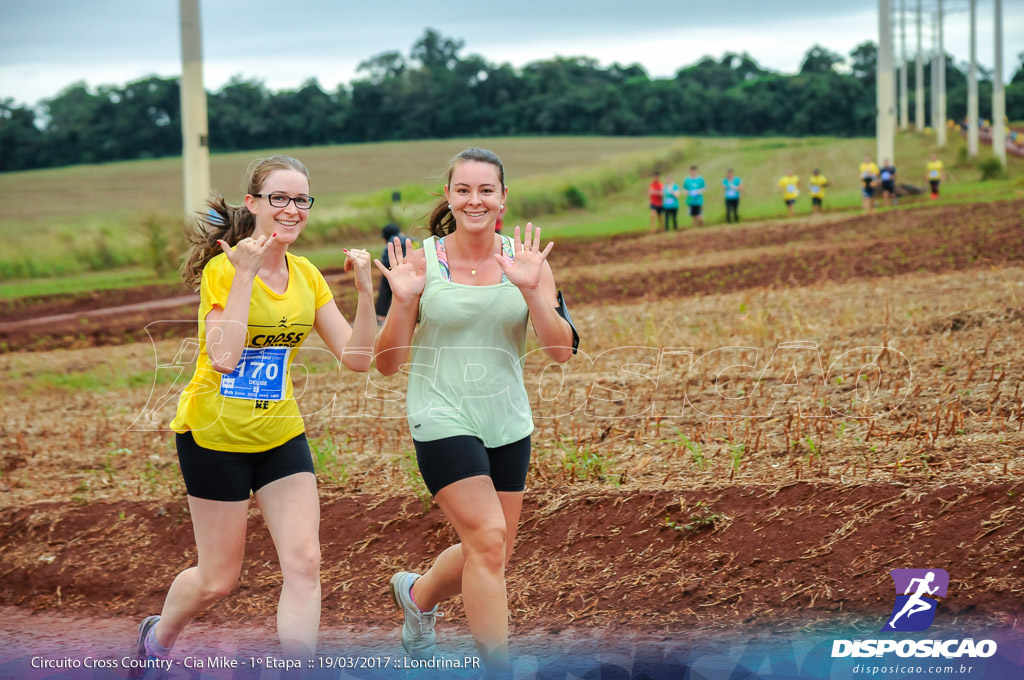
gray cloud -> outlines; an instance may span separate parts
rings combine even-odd
[[[230,73],[265,78],[270,86],[292,86],[314,75],[329,87],[352,77],[357,62],[389,49],[406,53],[427,26],[466,41],[466,52],[479,54],[492,61],[510,61],[518,65],[530,60],[569,54],[592,56],[601,61],[639,62],[655,75],[666,75],[706,54],[747,50],[764,65],[780,70],[796,70],[800,57],[815,41],[842,53],[863,40],[875,39],[874,0],[862,4],[828,0],[788,0],[784,3],[761,0],[733,0],[729,2],[646,0],[640,7],[617,0],[536,0],[466,5],[395,0],[384,3],[320,0],[286,3],[275,0],[249,0],[244,4],[223,0],[201,1],[208,85],[217,88]],[[178,3],[108,0],[86,3],[43,2],[7,2],[0,28],[0,95],[28,102],[54,93],[74,80],[83,79],[91,84],[123,82],[152,73],[175,75],[179,68]],[[1009,28],[1020,25],[1022,12],[1004,1],[1007,65],[1012,70],[1013,57],[1024,45]],[[980,11],[984,22],[991,3],[982,0]],[[962,22],[965,17],[953,15],[950,22]]]

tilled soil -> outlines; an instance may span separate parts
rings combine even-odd
[[[1021,626],[1024,616],[1024,509],[1019,502],[1024,481],[943,485],[794,483],[777,486],[749,485],[699,491],[530,492],[515,555],[509,574],[510,612],[515,625],[554,633],[576,625],[670,630],[771,622],[807,625],[848,617],[885,616],[894,592],[888,569],[910,566],[952,565],[950,590],[941,608],[946,617],[968,617],[978,626]],[[178,571],[195,563],[195,548],[186,504],[120,501],[79,506],[59,502],[5,510],[0,516],[1,572],[0,604],[33,610],[139,615],[159,611],[168,585]],[[425,570],[432,556],[457,540],[441,513],[412,498],[352,494],[325,496],[321,507],[324,625],[384,626],[396,619],[386,587],[390,574],[399,569]],[[282,580],[273,545],[255,509],[250,520],[245,566],[235,593],[203,617],[212,622],[259,620],[273,613]],[[462,621],[461,607],[456,603],[445,613],[449,620]]]

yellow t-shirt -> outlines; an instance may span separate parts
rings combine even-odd
[[[779,180],[778,185],[783,191],[785,201],[786,200],[795,200],[799,195],[799,187],[798,189],[799,179],[797,175],[786,175]]]
[[[935,161],[929,161],[927,164],[927,174],[929,180],[940,180],[941,178],[943,167],[943,163],[940,159]]]
[[[199,352],[194,376],[180,396],[176,416],[169,425],[172,430],[181,433],[192,430],[196,443],[205,448],[235,452],[257,452],[271,449],[304,432],[304,424],[293,396],[290,368],[299,348],[313,329],[315,310],[333,300],[333,294],[320,271],[305,258],[286,253],[289,270],[288,286],[284,294],[275,293],[256,276],[250,302],[245,346],[238,366],[231,375],[223,375],[214,369],[207,353],[205,318],[214,307],[225,308],[235,269],[222,252],[210,260],[202,271],[199,316]]]
[[[877,179],[880,173],[879,167],[873,162],[868,163],[860,163],[859,170],[861,179]]]
[[[818,175],[812,175],[809,179],[810,189],[812,198],[816,198],[823,199],[825,196],[825,188],[828,184],[828,180],[824,175],[819,173]]]

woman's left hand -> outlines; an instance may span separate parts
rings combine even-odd
[[[545,259],[553,247],[554,243],[550,241],[543,250],[540,249],[541,239],[541,228],[533,230],[532,223],[527,223],[525,231],[525,238],[520,240],[520,227],[515,227],[513,237],[515,252],[514,258],[511,265],[501,253],[494,255],[509,281],[522,290],[534,290],[538,288]]]
[[[346,251],[346,258],[344,266],[344,271],[355,271],[355,285],[357,290],[361,293],[372,293],[371,258],[369,252],[363,249],[351,249]]]

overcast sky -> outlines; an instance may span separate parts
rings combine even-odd
[[[666,77],[706,55],[717,57],[728,51],[749,52],[762,66],[784,72],[796,72],[807,49],[817,42],[845,56],[860,42],[877,39],[877,1],[817,0],[642,0],[636,7],[622,0],[515,0],[463,3],[453,0],[420,3],[407,0],[246,0],[201,0],[206,89],[216,91],[235,75],[263,80],[272,91],[293,87],[314,76],[328,91],[352,79],[361,60],[394,49],[406,55],[427,26],[465,42],[463,55],[476,53],[493,63],[507,62],[517,66],[558,55],[595,57],[601,65],[641,63],[652,77]],[[51,97],[73,82],[121,85],[150,74],[175,77],[180,71],[180,43],[177,0],[98,0],[81,3],[59,0],[0,0],[0,98],[10,97],[25,105]],[[1004,77],[1008,81],[1020,63],[1019,54],[1024,51],[1024,0],[1004,0]],[[967,0],[944,0],[949,11],[945,24],[945,49],[961,61],[969,58]],[[978,0],[978,60],[989,68],[993,63],[993,0]],[[908,18],[908,50],[916,49],[912,17]],[[931,46],[931,20],[925,23],[925,46]],[[923,0],[925,8],[933,8],[938,0]],[[907,7],[916,7],[917,0],[906,0]],[[889,0],[898,9],[901,0]]]

